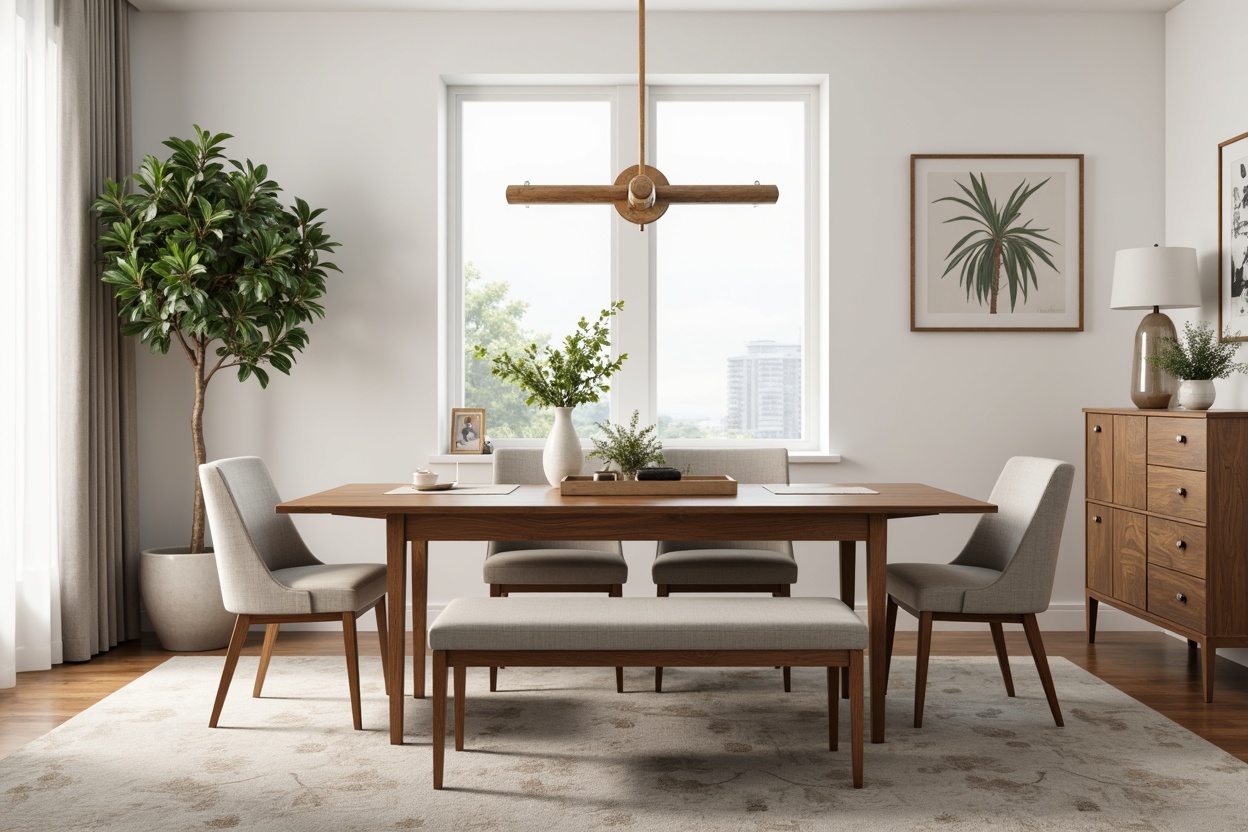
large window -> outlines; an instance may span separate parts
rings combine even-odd
[[[480,343],[492,352],[562,338],[582,316],[592,319],[614,297],[626,301],[613,332],[613,348],[630,356],[612,385],[611,401],[578,408],[575,417],[583,438],[602,419],[624,420],[637,409],[669,445],[738,441],[814,451],[821,443],[823,298],[817,253],[819,188],[817,92],[807,88],[653,87],[649,88],[647,159],[676,184],[778,184],[781,196],[776,205],[674,205],[642,234],[607,205],[508,206],[503,193],[509,184],[607,184],[637,159],[636,87],[505,90],[457,87],[450,92],[450,149],[449,400],[455,405],[486,408],[488,434],[495,440],[539,439],[548,433],[553,415],[524,405],[524,394],[490,376],[488,363],[472,359],[472,346]]]

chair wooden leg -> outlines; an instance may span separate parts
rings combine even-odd
[[[623,667],[616,667],[616,685],[617,693],[624,693],[623,678]],[[613,584],[608,593],[608,597],[622,597],[622,584]]]
[[[454,712],[453,710],[455,750],[461,752],[464,748],[465,717],[466,703],[465,699],[466,679],[466,667],[457,665],[454,669]]]
[[[1002,624],[998,622],[990,622],[992,637],[1008,697],[1014,697],[1015,693],[1004,636]]]
[[[785,584],[781,584],[774,587],[772,593],[773,597],[791,597],[791,585]],[[782,667],[782,674],[783,688],[786,693],[791,692],[791,667]]]
[[[355,730],[362,730],[362,714],[359,685],[358,641],[354,612],[343,613],[343,627],[344,641],[353,723]]]
[[[383,595],[374,607],[381,652],[381,660],[385,693],[388,697],[390,691],[390,683],[388,669],[388,635],[387,612],[385,596]]]
[[[244,643],[250,626],[250,616],[239,614],[236,618],[223,669],[216,697],[210,718],[209,727],[213,728],[217,727],[220,714]]]
[[[435,650],[433,654],[433,692],[432,715],[433,771],[433,788],[440,790],[443,786],[443,775],[446,720],[447,680],[447,669],[445,651]]]
[[[841,599],[847,606],[853,609],[855,604],[856,577],[856,541],[839,541],[839,563]],[[841,697],[848,700],[850,696],[850,688],[849,667],[841,668]]]
[[[829,722],[829,751],[837,751],[839,739],[839,701],[838,680],[840,675],[835,667],[826,668],[827,678],[828,716]]]
[[[922,728],[922,722],[928,666],[930,653],[933,619],[933,614],[929,611],[920,611],[919,618],[918,648],[916,662],[914,728]]]
[[[498,667],[489,667],[489,689],[492,693],[497,691],[497,687]]]
[[[783,688],[786,693],[791,692],[792,689],[791,684],[791,668],[786,666],[782,668]]]
[[[276,623],[266,625],[265,635],[263,643],[256,677],[253,689],[253,698],[260,698],[262,689],[273,650],[277,638],[280,625]]]
[[[1063,727],[1064,723],[1058,702],[1053,681],[1035,614],[1025,614],[1023,618],[1023,624],[1029,644],[1051,712],[1058,727]]]
[[[862,788],[864,780],[863,774],[864,766],[864,664],[862,651],[850,651],[851,705],[851,755],[853,788]]]
[[[663,671],[663,667],[656,667],[654,680],[655,692],[662,692]]]
[[[886,613],[885,668],[884,680],[885,688],[885,694],[887,694],[887,684],[890,676],[898,610],[898,606],[891,596],[887,596]]]

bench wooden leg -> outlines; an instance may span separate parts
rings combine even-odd
[[[662,692],[663,668],[661,667],[655,667],[655,671],[654,682],[655,692]]]
[[[445,651],[435,650],[433,654],[433,695],[432,712],[433,720],[432,731],[433,753],[433,788],[440,790],[443,786],[443,774],[445,742],[447,685],[447,669]]]

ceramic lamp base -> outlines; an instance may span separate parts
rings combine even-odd
[[[1177,332],[1171,319],[1155,307],[1153,312],[1146,315],[1137,328],[1132,369],[1131,400],[1139,409],[1168,409],[1178,388],[1178,381],[1146,360],[1157,354],[1161,347],[1163,338],[1177,339]]]

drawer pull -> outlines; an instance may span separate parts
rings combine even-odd
[[[1100,425],[1095,425],[1092,429],[1093,434],[1094,433],[1099,433],[1103,430],[1102,429]]]
[[[1176,600],[1180,603],[1187,603],[1187,597],[1182,593],[1176,593]]]
[[[1185,435],[1176,435],[1176,442],[1182,444],[1186,444],[1187,439]]]
[[[1175,492],[1178,496],[1183,497],[1187,497],[1187,490],[1182,487],[1178,487]]]
[[[1181,550],[1186,549],[1188,544],[1183,540],[1181,539],[1176,541],[1176,547]]]
[[[1102,517],[1098,515],[1094,516],[1093,517],[1093,522],[1097,524],[1101,523],[1102,521]]]

